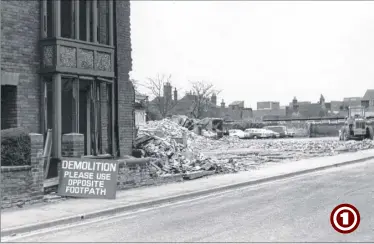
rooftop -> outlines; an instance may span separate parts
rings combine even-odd
[[[230,106],[240,105],[244,105],[244,101],[235,101],[231,103]]]
[[[365,93],[365,94],[362,99],[363,100],[370,100],[374,99],[374,89],[368,89]]]

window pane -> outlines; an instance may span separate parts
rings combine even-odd
[[[73,113],[74,112],[73,108],[74,104],[73,99],[73,79],[62,78],[62,135],[74,132],[73,129],[74,118]]]
[[[90,17],[90,42],[93,42],[93,14],[92,1],[88,1],[87,3],[89,3],[90,7],[90,13],[89,11]]]
[[[13,128],[17,127],[17,86],[6,85],[2,85],[1,88],[1,129],[4,129]]]
[[[79,80],[79,133],[84,135],[84,139],[85,147],[84,154],[86,155],[91,154],[90,150],[88,146],[88,143],[90,143],[90,111],[90,82],[92,81],[84,80]]]
[[[63,1],[61,1],[61,36],[67,38],[74,38],[73,18],[73,13],[72,9],[73,5],[73,1],[65,0]]]
[[[80,13],[79,16],[80,18],[79,23],[79,27],[80,35],[79,33],[80,40],[86,41],[87,36],[86,33],[87,26],[86,22],[87,14],[86,8],[87,2],[86,0],[80,0],[79,5],[79,9]]]
[[[47,26],[47,37],[52,37],[53,35],[53,21],[52,14],[53,16],[53,11],[52,2],[54,2],[49,0],[45,2],[47,2],[47,24],[46,22]]]

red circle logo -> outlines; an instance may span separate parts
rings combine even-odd
[[[350,204],[340,204],[334,208],[330,215],[330,222],[333,228],[338,232],[344,234],[348,234],[354,232],[358,227],[360,223],[360,216],[359,212],[356,207]]]

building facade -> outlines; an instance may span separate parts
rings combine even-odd
[[[46,0],[32,1],[21,0],[17,1],[2,1],[1,22],[1,89],[2,100],[1,107],[2,129],[17,127],[28,127],[30,131],[46,135],[47,129],[52,129],[52,157],[60,158],[62,154],[62,138],[65,134],[78,133],[84,136],[84,155],[110,154],[114,156],[122,156],[131,153],[134,134],[134,108],[135,92],[128,75],[132,68],[130,26],[130,5],[129,1],[103,0]]]
[[[280,109],[280,104],[279,102],[271,101],[260,101],[262,102],[257,102],[257,110],[270,109],[268,110],[275,109]]]

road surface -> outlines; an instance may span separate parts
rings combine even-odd
[[[215,242],[274,242],[278,241],[291,242],[374,242],[374,160],[369,162],[335,169],[241,189],[224,193],[219,195],[172,205],[159,207],[91,223],[57,229],[46,233],[41,233],[17,238],[12,240],[19,242]],[[329,222],[329,216],[332,209],[337,205],[343,203],[350,203],[357,207],[361,215],[361,224],[355,232],[347,235],[340,234],[334,231]]]

